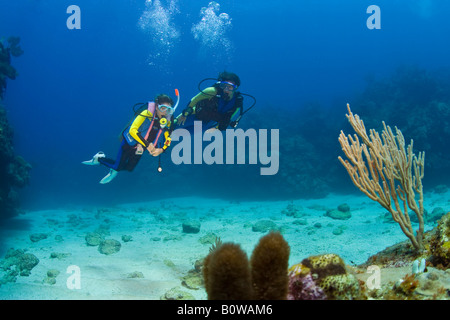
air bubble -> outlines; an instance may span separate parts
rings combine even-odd
[[[199,41],[201,45],[201,51],[206,55],[212,56],[221,59],[225,58],[230,59],[232,48],[233,47],[231,41],[227,38],[227,33],[232,27],[231,21],[232,21],[231,17],[226,13],[217,14],[220,10],[220,5],[216,2],[213,1],[209,3],[208,7],[201,8],[200,13],[200,21],[192,26],[191,31],[195,39]]]
[[[154,51],[150,56],[149,60],[157,59],[169,56],[175,44],[180,37],[180,33],[172,22],[173,16],[174,15],[179,12],[177,4],[177,0],[170,0],[167,8],[162,5],[160,0],[146,0],[146,8],[139,19],[138,24],[141,29],[148,35],[152,42]],[[149,62],[150,66],[156,63]]]

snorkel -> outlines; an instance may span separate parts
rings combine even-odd
[[[177,101],[174,107],[173,106],[174,112],[173,112],[174,114],[178,106],[180,101],[180,97],[179,90],[177,89],[175,89],[175,93],[177,97]]]

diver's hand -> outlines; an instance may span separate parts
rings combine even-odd
[[[142,155],[144,151],[143,147],[142,145],[138,143],[136,149],[135,154],[138,155]]]
[[[181,126],[182,124],[183,126],[186,120],[186,117],[182,115],[181,115],[177,117],[177,125]]]
[[[207,133],[211,133],[219,129],[216,128],[214,127],[209,129],[208,129],[204,132]]]
[[[154,143],[150,143],[148,147],[147,148],[148,152],[152,155],[153,155],[152,153],[154,152],[155,148],[153,144]]]
[[[153,152],[151,152],[151,155],[155,157],[160,155],[164,150],[161,148],[154,148]]]

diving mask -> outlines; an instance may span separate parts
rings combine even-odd
[[[159,104],[157,105],[159,110],[164,113],[165,112],[167,113],[165,114],[171,115],[174,113],[178,106],[180,101],[180,97],[179,90],[177,89],[175,89],[175,93],[177,97],[177,101],[174,107],[162,104]]]
[[[230,82],[225,81],[221,81],[219,84],[220,88],[223,90],[231,91],[235,91],[237,88],[238,87],[234,84]]]
[[[174,112],[174,108],[170,106],[166,105],[159,105],[158,103],[158,108],[161,112],[166,113],[170,115],[172,115]]]

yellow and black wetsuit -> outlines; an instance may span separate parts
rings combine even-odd
[[[161,148],[165,151],[170,145],[171,140],[170,135],[170,129],[171,123],[169,119],[167,122],[167,127],[162,128],[160,124],[160,119],[145,108],[134,120],[130,127],[125,130],[124,129],[122,142],[115,160],[107,158],[98,158],[99,162],[117,171],[125,170],[129,171],[133,171],[143,154],[136,154],[137,144],[143,145],[144,151],[152,142],[156,148]]]
[[[222,131],[228,127],[233,117],[240,111],[242,112],[243,104],[243,96],[238,92],[233,93],[228,99],[225,99],[221,89],[214,86],[207,88],[192,98],[187,108],[183,111],[182,115],[186,117],[194,115],[194,120],[199,120],[206,124],[211,121],[216,123],[215,127]]]
[[[168,119],[166,128],[161,128],[160,121],[156,114],[154,115],[147,109],[139,114],[135,119],[129,128],[128,132],[124,131],[125,138],[129,144],[135,146],[138,142],[145,148],[147,148],[151,142],[157,147],[161,148],[165,151],[170,145],[171,140],[169,132],[170,132],[171,123]],[[161,137],[164,136],[164,143],[161,143]],[[158,130],[162,130],[161,134]],[[155,141],[156,137],[159,140]]]

